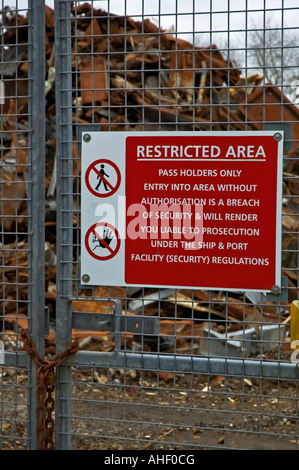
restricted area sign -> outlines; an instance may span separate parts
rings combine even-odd
[[[283,134],[279,132],[154,132],[127,133],[121,132],[91,132],[88,139],[82,141],[81,230],[81,272],[82,282],[88,285],[149,286],[241,291],[248,290],[270,292],[280,287],[281,277],[281,222]]]

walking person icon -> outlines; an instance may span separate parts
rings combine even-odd
[[[121,183],[121,175],[120,171],[118,167],[113,161],[106,159],[98,159],[98,160],[91,162],[85,173],[85,180],[86,188],[94,195],[99,198],[106,198],[112,196],[118,189]]]
[[[103,182],[104,187],[106,191],[109,191],[109,189],[106,184],[104,180],[104,178],[103,180],[99,174],[97,177],[97,179],[99,179],[99,181],[95,189],[96,190],[98,191],[101,184]],[[106,174],[104,170],[105,165],[103,164],[101,164],[101,170],[98,172],[104,177],[108,177],[109,179],[109,175]]]

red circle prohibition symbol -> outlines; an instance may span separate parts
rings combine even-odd
[[[91,226],[88,230],[85,237],[85,246],[89,254],[94,258],[100,261],[108,260],[114,257],[118,253],[120,246],[121,241],[120,240],[119,234],[116,228],[110,224],[105,222],[100,222]],[[116,237],[117,243],[115,249],[112,249],[106,241],[100,236],[96,233],[96,228],[101,226],[106,227],[113,231]],[[92,233],[104,247],[106,249],[110,252],[107,256],[100,256],[95,253],[90,247],[89,242],[89,238]]]
[[[92,194],[98,197],[103,198],[109,197],[115,193],[118,189],[120,185],[121,181],[121,174],[119,169],[115,163],[109,160],[105,159],[100,159],[92,163],[91,163],[86,172],[85,177],[85,182],[87,187]],[[112,166],[116,173],[117,177],[117,181],[114,187],[108,180],[96,167],[99,164],[106,164]],[[93,170],[97,175],[103,182],[103,183],[107,185],[110,190],[105,193],[101,193],[94,189],[91,185],[89,179],[90,175]]]

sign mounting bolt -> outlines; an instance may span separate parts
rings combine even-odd
[[[91,138],[90,134],[86,133],[85,135],[84,133],[83,139],[85,142],[89,142],[91,139]]]
[[[273,137],[274,137],[274,140],[279,141],[282,139],[282,134],[278,132],[276,132]]]
[[[83,274],[82,276],[82,280],[85,284],[86,283],[90,281],[90,276],[87,274]]]
[[[273,294],[277,295],[281,293],[281,290],[279,286],[278,285],[274,285],[271,290],[272,294]]]

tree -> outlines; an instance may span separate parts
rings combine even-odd
[[[294,81],[299,79],[298,71],[299,61],[299,53],[298,49],[299,43],[299,36],[297,31],[289,29],[284,29],[268,21],[265,28],[253,26],[248,33],[248,50],[247,54],[248,60],[248,64],[252,71],[258,71],[263,74],[265,78],[265,82],[271,82],[279,87],[290,90]]]
[[[287,95],[294,102],[299,103],[299,33],[297,29],[290,29],[279,26],[272,20],[266,21],[265,27],[252,23],[250,27],[246,30],[240,30],[239,33],[234,32],[233,34],[227,31],[225,37],[223,33],[214,39],[215,44],[219,48],[226,59],[233,63],[241,70],[244,77],[255,73],[262,74],[264,83],[271,82],[282,90],[283,94]],[[197,38],[197,44],[201,41]]]

